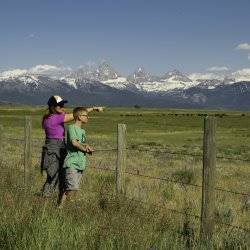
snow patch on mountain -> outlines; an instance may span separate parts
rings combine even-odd
[[[163,77],[159,77],[149,76],[149,74],[145,73],[143,74],[144,78],[149,79],[146,81],[137,81],[135,84],[139,90],[149,92],[166,92],[178,89],[186,89],[190,87],[194,86],[194,84],[191,79],[188,78],[188,77],[177,70],[173,70],[166,73]]]
[[[60,80],[65,82],[69,85],[76,89],[77,89],[76,79],[74,78],[64,77],[63,76]]]
[[[47,76],[54,79],[59,79],[64,76],[68,74],[71,70],[71,68],[69,67],[59,67],[52,65],[37,65],[28,69],[16,69],[5,71],[0,73],[0,80],[8,80],[15,79],[22,76],[27,78],[22,78],[23,80],[28,81],[32,81],[32,78],[33,77],[42,75],[43,76]],[[36,77],[33,80],[37,81]]]
[[[139,84],[136,84],[137,88],[142,91],[151,92],[165,92],[174,90],[179,89],[186,89],[192,86],[191,84],[186,84],[188,83],[178,81],[170,80],[160,80],[162,81],[157,81],[143,82]]]
[[[30,75],[25,75],[27,76],[22,76],[18,78],[18,79],[26,85],[26,84],[33,83],[37,86],[39,85],[39,81],[38,77]]]
[[[184,88],[186,86],[179,82],[178,83],[174,82],[175,83],[165,82],[157,82],[151,81],[153,82],[144,82],[136,85],[139,90],[149,92],[164,92],[180,88]]]
[[[127,87],[128,81],[127,83],[127,78],[123,77],[118,77],[115,79],[110,79],[103,81],[100,82],[111,87],[117,88],[120,89],[126,89]]]
[[[12,70],[5,71],[1,73],[0,74],[0,80],[15,79],[17,77],[23,76],[29,72],[27,70],[19,69],[14,69]]]

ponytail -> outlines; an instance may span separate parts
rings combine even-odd
[[[46,119],[50,116],[57,113],[56,112],[56,111],[54,106],[50,106],[45,110],[46,112],[47,113],[43,115],[42,120],[42,128],[43,126],[45,118]]]

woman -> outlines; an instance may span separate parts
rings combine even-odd
[[[46,170],[47,176],[46,180],[42,188],[41,193],[42,197],[46,197],[50,196],[59,183],[59,189],[60,193],[63,192],[63,174],[62,167],[66,152],[64,138],[64,124],[73,120],[74,118],[72,113],[66,115],[64,108],[64,104],[68,102],[59,96],[51,96],[48,101],[48,107],[49,113],[44,116],[42,122],[42,126],[45,131],[46,139],[42,151],[41,168],[41,172]],[[103,111],[104,107],[94,107],[90,108],[86,108],[88,112],[95,111]]]

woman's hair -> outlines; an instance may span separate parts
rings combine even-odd
[[[43,127],[43,123],[45,119],[52,115],[58,113],[56,111],[56,107],[54,106],[49,106],[46,110],[46,115],[45,113],[42,119],[42,125]]]

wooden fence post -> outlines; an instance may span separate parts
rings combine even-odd
[[[126,125],[124,124],[118,124],[117,131],[117,156],[116,175],[116,192],[120,194],[125,192],[125,179],[126,159]]]
[[[4,141],[4,130],[2,125],[0,125],[0,143],[2,146],[2,142]]]
[[[215,140],[216,126],[216,117],[206,117],[204,120],[204,127],[203,150],[203,165],[202,188],[201,221],[200,230],[200,237],[202,243],[209,244],[212,237],[214,226],[214,219],[215,197],[214,193],[215,181],[216,155],[216,144]]]
[[[25,116],[25,120],[24,135],[24,185],[26,188],[28,177],[28,172],[30,171],[32,162],[32,157],[31,140],[32,122],[31,117],[29,116]]]

